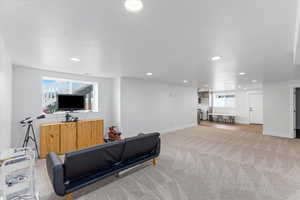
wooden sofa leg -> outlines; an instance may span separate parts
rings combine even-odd
[[[155,167],[156,163],[156,158],[153,158],[152,161],[152,162]]]
[[[66,195],[65,196],[65,200],[73,200],[73,194],[71,193]]]

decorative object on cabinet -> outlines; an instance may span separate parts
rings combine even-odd
[[[118,131],[116,126],[111,126],[113,127],[109,127],[109,134],[108,132],[109,140],[112,141],[121,140],[121,137],[122,133]]]

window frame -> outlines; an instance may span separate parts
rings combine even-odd
[[[221,93],[213,93],[212,96],[213,101],[212,102],[212,107],[217,108],[236,108],[236,94],[231,92],[229,93],[223,92],[219,92]],[[232,106],[216,106],[215,104],[215,100],[217,96],[225,96],[223,97],[224,99],[229,97],[226,96],[234,96],[230,98],[234,98],[234,105]]]
[[[77,83],[93,85],[93,93],[94,99],[93,106],[92,110],[78,110],[74,112],[81,113],[87,113],[92,112],[90,113],[95,113],[99,112],[99,99],[98,92],[99,94],[98,82],[95,81],[95,82],[80,80],[71,79],[63,78],[51,77],[47,76],[43,76],[42,79],[41,83],[42,87],[42,113],[43,111],[44,106],[43,103],[44,99],[43,86],[43,81],[46,80],[51,80],[65,82],[73,82]],[[69,111],[57,111],[59,112],[49,113],[50,114],[64,114],[68,112]]]

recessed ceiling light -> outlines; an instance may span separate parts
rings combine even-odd
[[[221,56],[215,56],[211,58],[212,61],[216,61],[221,59]]]
[[[78,58],[72,57],[74,58],[70,58],[71,61],[76,62],[80,62],[80,59]]]
[[[258,81],[256,80],[252,80],[253,83],[256,83]]]
[[[244,90],[247,90],[247,88],[244,88]]]
[[[141,0],[125,0],[125,3],[124,4],[126,9],[130,12],[136,12],[134,13],[141,11],[143,8],[143,4]]]
[[[188,81],[187,80],[183,80],[184,83],[188,83]]]
[[[152,76],[154,74],[150,72],[149,72],[145,74],[148,76]]]
[[[240,72],[239,75],[246,75],[246,73],[244,72]]]
[[[241,87],[239,84],[238,88],[240,89]]]

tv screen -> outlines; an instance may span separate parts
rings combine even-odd
[[[82,95],[58,95],[58,110],[63,111],[69,111],[80,110],[84,110],[85,108],[85,97]]]

